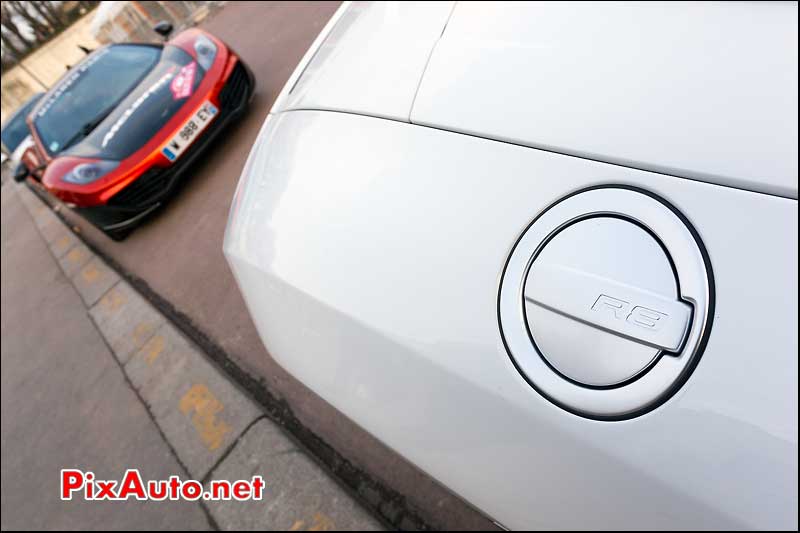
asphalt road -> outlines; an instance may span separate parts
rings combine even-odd
[[[13,183],[3,185],[0,230],[2,270],[2,306],[0,317],[2,336],[2,414],[2,530],[79,529],[83,530],[128,529],[212,530],[212,525],[198,502],[168,501],[153,505],[138,501],[114,502],[60,501],[59,471],[64,467],[94,472],[97,479],[117,479],[126,468],[136,465],[145,479],[165,479],[172,475],[189,477],[172,452],[145,408],[128,385],[119,366],[87,314],[80,297],[51,254],[19,198],[11,190]]]
[[[230,129],[208,153],[200,159],[178,196],[123,242],[113,242],[72,212],[66,215],[93,246],[133,275],[143,280],[150,288],[184,314],[245,370],[260,379],[272,394],[286,401],[300,421],[351,462],[399,492],[432,526],[460,529],[482,529],[493,526],[490,522],[346,418],[284,371],[269,355],[259,339],[222,252],[223,235],[232,196],[250,147],[273,102],[296,65],[320,30],[335,11],[339,3],[232,2],[201,25],[230,45],[253,70],[257,81],[256,92],[248,115]]]

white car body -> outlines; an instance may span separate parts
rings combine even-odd
[[[23,155],[27,149],[34,145],[33,139],[31,135],[27,135],[23,140],[14,150],[11,155],[8,159],[12,168],[16,167],[22,160]]]
[[[390,3],[344,4],[313,44],[274,105],[244,167],[226,231],[224,250],[264,344],[283,367],[362,427],[503,526],[512,529],[797,528],[798,497],[797,190],[797,4],[749,4]],[[708,323],[693,366],[674,390],[640,412],[611,419],[576,414],[548,399],[514,363],[498,313],[498,295],[514,250],[534,221],[571,194],[599,187],[643,190],[673,206],[701,243],[710,281]],[[644,257],[619,257],[619,261],[646,264]]]

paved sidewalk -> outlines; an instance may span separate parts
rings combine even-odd
[[[10,182],[2,186],[2,516],[2,529],[89,529],[291,529],[296,530],[381,529],[381,525],[293,443],[251,399],[214,367],[198,349],[86,246],[27,188]],[[127,468],[139,468],[145,479],[165,479],[173,475],[210,482],[215,479],[248,479],[259,473],[267,483],[263,502],[109,502],[61,501],[58,496],[60,468],[91,470],[101,479],[119,479]]]

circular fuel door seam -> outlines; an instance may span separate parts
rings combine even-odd
[[[683,215],[663,199],[647,191],[626,186],[604,186],[581,190],[551,205],[530,224],[514,246],[502,273],[498,298],[498,318],[503,342],[515,367],[535,390],[557,405],[577,415],[600,420],[623,420],[644,414],[666,401],[686,380],[701,357],[713,320],[714,290],[711,265],[702,241]]]

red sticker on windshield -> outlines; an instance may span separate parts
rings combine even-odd
[[[172,93],[175,100],[188,97],[191,93],[193,88],[194,80],[196,69],[196,62],[192,61],[192,62],[182,67],[172,81],[170,87]]]

